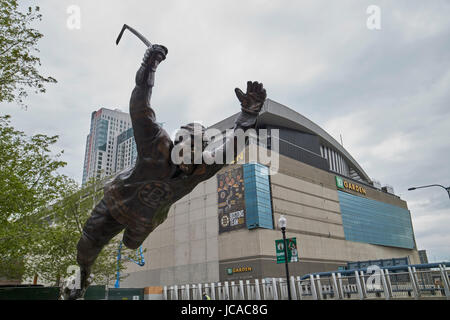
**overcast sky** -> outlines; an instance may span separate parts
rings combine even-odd
[[[450,185],[450,90],[450,1],[374,1],[226,0],[159,1],[79,0],[41,0],[25,2],[39,4],[44,18],[37,26],[45,36],[39,43],[43,74],[58,79],[58,84],[49,86],[46,94],[29,96],[27,111],[11,104],[1,104],[0,114],[12,114],[13,125],[29,134],[41,133],[59,135],[58,150],[64,149],[64,160],[69,163],[62,172],[81,182],[86,136],[89,130],[91,112],[102,107],[127,111],[135,74],[146,47],[128,32],[118,47],[115,40],[124,22],[131,25],[148,37],[151,42],[165,45],[170,50],[167,59],[159,67],[152,102],[158,118],[170,133],[182,124],[196,120],[208,126],[239,111],[239,105],[233,91],[236,85],[244,89],[247,80],[263,81],[269,98],[296,110],[322,127],[339,141],[342,134],[344,146],[360,164],[371,178],[393,186],[397,195],[406,200],[411,211],[418,249],[427,249],[430,261],[450,260],[450,199],[442,188],[435,188],[407,191],[408,187],[431,184]],[[366,23],[370,15],[366,11],[371,4],[381,8],[381,30],[370,30]],[[81,29],[69,30],[67,7],[77,5],[81,11]]]

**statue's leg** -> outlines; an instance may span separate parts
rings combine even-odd
[[[117,222],[110,214],[103,199],[93,210],[90,217],[84,225],[83,232],[77,246],[77,261],[81,270],[81,290],[83,295],[89,284],[88,279],[91,272],[91,268],[102,249],[113,238],[124,229],[124,226]]]
[[[143,242],[144,242],[148,235],[149,235],[150,231],[141,230],[137,230],[129,228],[126,228],[123,237],[123,241],[124,245],[130,249],[138,249]]]

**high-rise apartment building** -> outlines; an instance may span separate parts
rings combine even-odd
[[[94,177],[102,178],[113,174],[133,164],[136,158],[136,148],[133,135],[131,119],[128,113],[123,112],[117,109],[113,110],[102,108],[97,111],[94,111],[91,116],[91,121],[90,132],[87,136],[85,154],[82,183],[84,184],[90,179]]]
[[[137,156],[137,147],[134,138],[134,133],[133,128],[129,128],[129,129],[123,132],[117,136],[116,143],[115,171],[118,172],[130,167],[136,162]]]

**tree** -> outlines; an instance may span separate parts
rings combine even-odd
[[[35,93],[44,93],[46,90],[44,85],[47,83],[56,83],[55,79],[51,77],[45,77],[40,74],[37,67],[41,65],[40,58],[33,54],[38,53],[37,43],[43,36],[39,31],[30,27],[31,24],[42,19],[39,7],[29,7],[27,12],[23,13],[18,10],[18,0],[0,0],[0,102],[11,102],[15,101],[20,105],[26,105],[22,102],[28,95],[28,89],[33,89]]]
[[[59,159],[63,152],[52,155],[50,147],[57,142],[58,136],[48,136],[40,134],[28,137],[22,132],[16,130],[10,125],[9,116],[0,116],[0,260],[2,264],[2,270],[17,270],[18,264],[26,255],[36,233],[39,219],[39,210],[52,203],[63,195],[68,178],[57,173],[59,169],[67,164]]]
[[[76,185],[68,186],[66,195],[59,201],[41,213],[42,219],[49,227],[32,248],[32,256],[28,257],[31,262],[33,272],[39,275],[40,279],[45,281],[46,283],[53,282],[58,286],[60,285],[60,280],[69,276],[71,271],[70,266],[76,266],[77,243],[82,233],[82,228],[84,224],[89,217],[92,210],[98,202],[103,196],[103,181],[93,179],[84,186],[80,188]],[[92,269],[94,276],[94,280],[96,284],[109,284],[114,277],[117,266],[116,256],[118,247],[120,242],[120,235],[103,248]],[[119,264],[120,270],[124,269],[124,263],[120,260]],[[131,251],[127,249],[126,252]]]
[[[82,228],[92,209],[103,196],[102,181],[93,180],[81,189],[75,181],[64,175],[58,173],[59,169],[65,166],[65,162],[59,160],[63,151],[53,154],[50,149],[57,141],[58,137],[39,134],[30,137],[10,126],[10,116],[0,116],[0,277],[20,279],[33,278],[36,274],[46,283],[59,284],[59,280],[68,276],[68,267],[76,264],[76,245],[81,235]],[[116,269],[116,256],[119,240],[115,239],[102,251],[93,268],[96,283],[105,283],[114,276]],[[120,267],[125,267],[121,262]]]

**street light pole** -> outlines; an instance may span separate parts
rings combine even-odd
[[[288,300],[292,300],[290,284],[290,280],[288,264],[288,256],[287,249],[286,236],[285,234],[287,221],[285,217],[281,216],[279,219],[279,225],[281,229],[283,237],[283,241],[285,258],[286,278],[287,287],[288,293]]]
[[[432,184],[434,185],[429,185],[417,187],[412,187],[407,190],[410,191],[411,191],[422,188],[435,187],[440,187],[446,190],[448,194],[448,195],[450,199],[450,187],[445,187],[441,185],[437,184]]]

